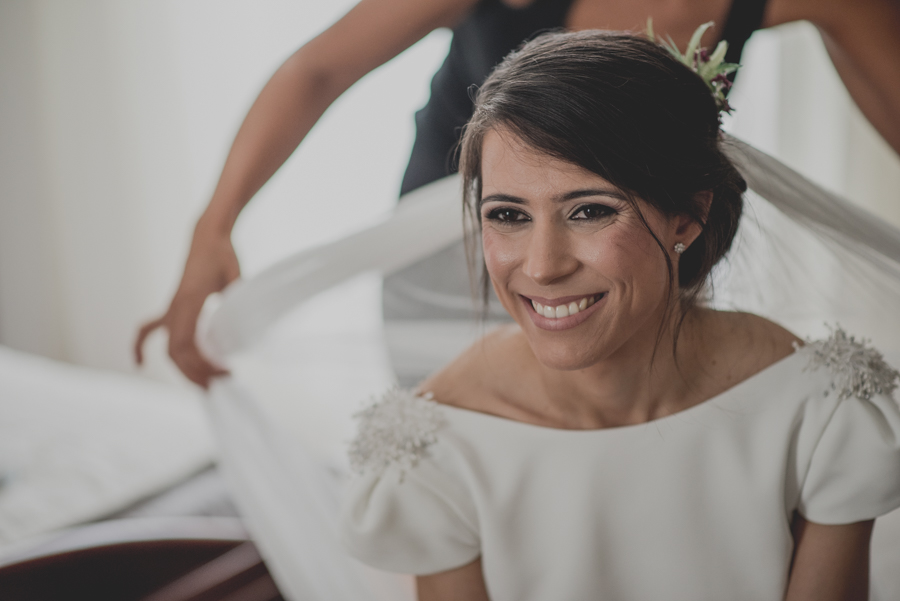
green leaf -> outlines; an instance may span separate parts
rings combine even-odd
[[[664,47],[680,62],[690,67],[691,65],[686,56],[681,54],[681,53],[671,36],[667,36],[667,40],[663,44]]]
[[[719,42],[715,50],[710,57],[709,61],[700,67],[700,75],[706,79],[713,77],[719,73],[718,69],[724,59],[728,49],[728,43],[724,40]]]
[[[692,36],[684,55],[692,62],[695,54],[700,46],[700,42],[703,35],[709,28],[713,26],[714,22],[710,21],[703,24],[697,28]]]
[[[726,75],[736,71],[739,69],[740,65],[735,63],[722,63],[716,70],[712,77],[719,75]]]

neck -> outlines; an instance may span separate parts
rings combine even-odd
[[[543,386],[543,397],[548,404],[546,411],[567,428],[588,429],[615,427],[647,422],[683,410],[703,400],[696,395],[692,385],[701,362],[697,356],[703,346],[696,343],[701,329],[701,313],[696,311],[690,311],[679,328],[677,316],[667,318],[661,331],[658,320],[630,338],[628,342],[607,357],[587,368],[573,371],[561,371],[545,367],[540,367],[540,379]],[[677,333],[678,345],[674,346]],[[677,347],[677,355],[672,351]]]

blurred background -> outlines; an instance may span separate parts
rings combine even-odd
[[[4,0],[0,5],[0,299],[0,344],[82,365],[133,371],[130,346],[139,323],[163,311],[177,286],[195,220],[207,202],[239,124],[264,83],[286,57],[352,6],[352,0],[308,1],[60,1]],[[251,275],[280,257],[356,229],[394,204],[413,138],[412,112],[426,101],[429,79],[446,53],[450,32],[440,31],[362,81],[332,107],[303,146],[263,190],[242,217],[234,236],[244,275]],[[164,336],[153,336],[146,374],[181,381],[164,361]]]

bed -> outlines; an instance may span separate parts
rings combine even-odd
[[[116,600],[139,599],[168,585],[167,599],[194,598],[202,591],[209,600],[236,593],[239,598],[276,599],[281,598],[245,529],[215,463],[215,444],[200,394],[143,378],[67,365],[0,346],[0,599],[21,601],[83,598]],[[171,587],[177,583],[195,596],[177,596]],[[195,572],[205,565],[207,577],[198,584]]]

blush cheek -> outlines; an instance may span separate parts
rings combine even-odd
[[[666,298],[669,281],[669,277],[664,254],[652,237],[647,232],[640,232],[632,236],[628,246],[630,253],[624,247],[618,255],[622,258],[621,273],[628,274],[632,310],[636,312],[635,316],[654,312]]]
[[[502,282],[507,279],[517,261],[517,244],[507,237],[487,229],[482,234],[482,246],[485,263],[492,279],[498,282]]]
[[[628,315],[637,316],[651,310],[665,296],[668,283],[668,273],[662,251],[641,223],[633,227],[625,227],[618,229],[608,228],[598,233],[591,244],[582,246],[579,252],[584,264],[589,265],[592,271],[602,275],[607,281],[612,297],[623,303],[615,312],[622,317]]]
[[[517,258],[515,242],[508,237],[485,227],[482,234],[482,250],[487,272],[496,295],[506,310],[512,315],[517,305],[507,289],[507,285],[513,274]]]
[[[578,246],[578,255],[580,262],[592,271],[613,283],[617,280],[621,280],[623,276],[629,274],[630,270],[631,256],[634,249],[628,237],[613,231],[605,230]]]

